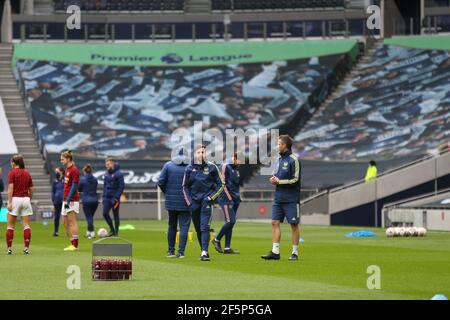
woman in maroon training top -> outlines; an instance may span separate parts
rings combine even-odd
[[[29,254],[29,248],[31,237],[31,230],[29,222],[29,218],[33,213],[31,204],[31,200],[33,193],[33,184],[31,176],[25,168],[23,156],[19,155],[15,155],[11,160],[12,169],[8,175],[8,202],[7,206],[8,212],[7,230],[6,234],[7,246],[7,254],[12,254],[12,246],[14,235],[14,230],[17,217],[21,217],[24,233],[24,254]]]

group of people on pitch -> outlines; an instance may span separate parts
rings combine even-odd
[[[56,177],[52,187],[52,198],[55,208],[55,229],[54,236],[58,236],[59,221],[62,216],[64,226],[71,243],[64,251],[78,251],[78,229],[77,216],[80,206],[79,192],[83,192],[83,207],[88,224],[87,237],[91,238],[95,236],[93,222],[93,217],[98,206],[97,189],[98,181],[92,174],[92,168],[89,164],[84,167],[85,176],[81,179],[77,165],[76,167],[71,151],[64,151],[60,158],[63,167],[56,169]],[[30,173],[26,170],[23,155],[14,155],[11,160],[12,169],[9,173],[7,187],[8,197],[7,208],[8,212],[6,237],[7,243],[7,254],[12,254],[12,245],[14,237],[14,231],[17,218],[21,216],[24,234],[24,253],[28,255],[31,238],[31,231],[29,220],[33,212],[31,201],[33,194],[33,182]],[[109,236],[118,236],[120,221],[119,215],[120,198],[124,190],[124,180],[117,163],[109,157],[105,162],[106,169],[102,203],[104,217],[110,228]],[[114,217],[114,225],[109,213],[112,209]]]
[[[222,164],[219,168],[213,163],[206,160],[206,148],[203,144],[194,147],[193,160],[186,157],[181,149],[179,156],[166,163],[163,168],[159,178],[158,185],[165,195],[165,206],[169,213],[168,230],[168,258],[184,258],[190,224],[192,219],[201,250],[200,261],[210,261],[208,250],[209,244],[211,242],[217,252],[225,254],[236,254],[240,253],[231,248],[231,241],[237,213],[241,201],[240,192],[239,156],[236,152],[229,161]],[[300,236],[299,224],[300,220],[300,163],[298,159],[292,152],[292,138],[287,135],[281,135],[278,141],[279,156],[276,168],[269,182],[277,187],[272,212],[272,229],[273,245],[272,250],[260,258],[268,260],[280,260],[281,223],[286,219],[291,226],[293,248],[289,260],[298,260],[298,247]],[[221,206],[224,216],[225,222],[218,234],[210,241],[210,229],[213,207],[216,202]],[[178,253],[174,254],[178,224],[180,229]],[[222,249],[221,240],[225,236],[225,247]]]

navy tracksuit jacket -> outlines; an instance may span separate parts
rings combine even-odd
[[[183,196],[192,214],[192,218],[200,245],[203,251],[208,251],[209,240],[210,222],[212,211],[212,206],[215,200],[217,200],[224,188],[224,183],[221,175],[216,165],[207,161],[200,164],[189,164],[186,169],[183,180]],[[211,200],[207,200],[209,196]]]
[[[120,207],[120,198],[123,192],[125,187],[124,178],[120,170],[120,166],[116,162],[113,170],[107,170],[104,176],[104,186],[102,198],[103,212],[103,216],[109,227],[112,232],[118,235],[120,223],[119,211]],[[114,216],[114,227],[111,218],[109,215],[111,208]],[[113,207],[117,200],[119,205],[115,208]]]

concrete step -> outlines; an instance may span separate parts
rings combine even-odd
[[[20,144],[28,142],[33,142],[35,146],[37,144],[37,140],[36,142],[34,135],[30,136],[23,137],[25,136],[19,137],[14,137],[16,144]]]
[[[33,133],[27,132],[25,133],[23,132],[19,134],[15,134],[14,136],[16,143],[18,142],[22,142],[23,140],[30,141],[34,141],[36,144],[36,140],[35,137]]]
[[[11,124],[10,127],[13,132],[16,130],[14,129],[21,130],[26,129],[26,128],[30,129],[30,124]]]
[[[25,161],[28,167],[29,166],[43,166],[45,164],[42,158],[40,157],[27,157],[26,156]]]
[[[28,142],[16,143],[19,150],[25,150],[27,149],[31,151],[31,150],[35,151],[39,151],[36,141],[30,141],[32,142]]]
[[[49,183],[50,181],[50,176],[48,175],[42,174],[42,173],[40,174],[35,174],[33,177],[33,181],[36,180],[43,180],[48,181],[45,183]]]
[[[41,154],[40,150],[36,147],[22,147],[18,146],[18,149],[19,153],[24,154]]]
[[[2,100],[5,107],[5,108],[9,108],[9,106],[14,107],[15,107],[19,105],[23,106],[23,101],[20,95],[14,95],[13,97],[9,96],[2,95]]]
[[[48,176],[44,178],[38,178],[34,176],[32,177],[33,181],[33,184],[36,185],[49,185],[51,183],[50,178],[49,176]]]
[[[9,118],[8,121],[11,127],[11,125],[29,125],[30,125],[30,124],[27,118],[26,117],[24,118],[20,118],[22,119],[15,118],[13,119]]]
[[[10,89],[11,88],[15,88],[19,89],[18,88],[16,81],[4,80],[0,79],[0,87],[1,89],[6,88]]]
[[[35,184],[36,191],[39,191],[40,194],[42,194],[46,193],[51,194],[51,187],[50,183],[47,182],[45,185],[39,185]]]
[[[14,97],[19,96],[20,98],[20,92],[18,87],[16,86],[6,85],[8,86],[0,86],[0,94],[3,96],[9,97],[7,96]]]

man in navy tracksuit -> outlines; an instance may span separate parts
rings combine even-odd
[[[217,252],[227,254],[239,254],[239,251],[234,251],[231,247],[231,241],[233,228],[236,222],[237,211],[241,202],[240,193],[240,183],[239,164],[238,155],[236,152],[230,162],[222,164],[220,168],[221,175],[224,180],[224,191],[219,197],[218,201],[221,207],[225,217],[225,222],[215,239],[211,240]],[[222,251],[221,242],[222,236],[225,236],[225,247]]]
[[[192,219],[197,234],[198,240],[202,250],[200,260],[203,261],[209,261],[208,247],[210,238],[210,223],[212,212],[212,207],[215,200],[219,197],[223,190],[224,186],[223,180],[219,171],[216,165],[206,160],[206,148],[202,145],[194,147],[194,159],[193,163],[187,166],[185,172],[183,180],[183,195],[192,215]]]
[[[92,165],[88,164],[83,168],[85,174],[80,180],[78,191],[82,193],[82,199],[83,211],[85,215],[87,223],[87,229],[86,236],[89,240],[95,238],[94,223],[94,216],[96,211],[98,207],[98,196],[97,192],[98,182],[97,178],[93,176],[92,171]]]
[[[56,237],[58,236],[60,219],[62,207],[63,200],[64,184],[64,170],[63,166],[55,169],[55,178],[52,184],[52,202],[54,206],[54,231],[53,236]]]
[[[119,164],[114,162],[113,158],[107,158],[105,161],[106,172],[104,178],[104,186],[102,198],[103,212],[103,216],[108,225],[110,229],[109,237],[114,236],[118,236],[120,223],[119,208],[120,210],[120,199],[125,187],[124,178],[120,170]],[[109,213],[111,209],[113,211],[114,221],[114,226]]]
[[[171,258],[175,257],[175,248],[177,228],[178,222],[180,227],[179,244],[177,258],[184,258],[185,249],[191,220],[191,215],[187,204],[182,196],[183,192],[183,188],[182,186],[185,170],[189,162],[189,158],[183,155],[183,148],[180,152],[179,156],[168,162],[164,165],[159,177],[158,185],[165,195],[165,206],[169,213],[168,230],[168,252],[167,257]]]
[[[260,258],[268,260],[280,260],[280,249],[281,231],[280,224],[286,219],[291,226],[292,232],[292,237],[293,249],[289,260],[298,260],[298,247],[300,235],[299,225],[300,221],[300,190],[301,186],[300,179],[300,173],[301,169],[299,160],[291,151],[293,140],[287,135],[281,135],[278,140],[278,144],[279,156],[274,174],[270,179],[270,183],[276,186],[275,197],[272,210],[272,228],[273,246],[272,251]]]

